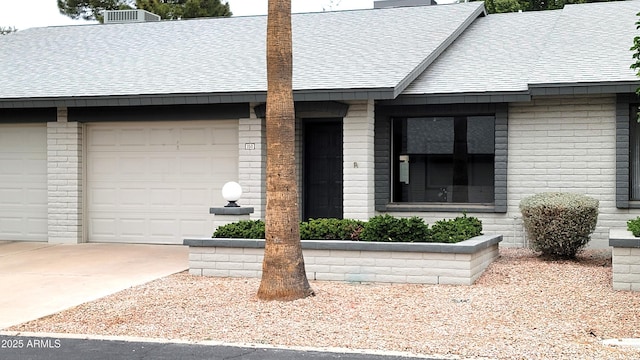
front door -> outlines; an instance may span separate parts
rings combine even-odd
[[[342,120],[322,121],[307,120],[304,126],[304,162],[303,167],[304,171],[303,178],[304,183],[303,194],[304,198],[303,209],[303,216],[305,220],[312,218],[343,218],[343,157]]]

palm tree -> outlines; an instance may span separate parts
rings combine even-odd
[[[267,178],[265,231],[266,239],[262,277],[258,293],[259,298],[265,300],[293,300],[303,298],[314,294],[307,280],[299,233],[299,220],[298,197],[295,160],[295,117],[292,86],[292,45],[291,0],[269,0],[268,5],[267,36],[267,88],[266,119],[267,163],[266,172]]]

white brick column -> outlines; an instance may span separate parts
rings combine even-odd
[[[51,122],[47,124],[47,154],[48,166],[47,171],[48,193],[48,242],[53,243],[83,243],[82,210],[83,206],[82,187],[82,124],[75,122],[67,122],[67,108],[58,108],[57,115],[57,122]]]
[[[239,202],[242,207],[253,207],[255,211],[251,216],[252,219],[260,219],[264,217],[264,211],[266,199],[266,187],[265,177],[266,155],[265,125],[263,119],[257,118],[252,105],[250,118],[239,119],[239,157],[238,180],[243,189],[243,195]]]
[[[370,100],[366,102],[357,102],[351,103],[347,115],[343,121],[343,185],[344,191],[343,196],[344,218],[367,220],[374,215],[375,209],[374,156],[374,102]]]

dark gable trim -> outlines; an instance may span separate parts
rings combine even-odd
[[[505,93],[470,93],[448,94],[407,95],[401,95],[396,99],[379,101],[378,103],[382,105],[429,105],[452,104],[468,104],[491,103],[531,102],[531,95],[526,91],[521,92]]]
[[[630,158],[630,120],[631,116],[630,109],[630,104],[639,102],[640,100],[636,94],[630,93],[625,94],[618,94],[616,104],[616,207],[622,209],[634,207],[630,202],[630,170],[629,166]]]
[[[508,132],[508,104],[504,103],[497,104],[471,104],[412,106],[386,106],[376,105],[374,145],[375,157],[375,209],[380,212],[401,211],[418,212],[422,211],[451,212],[484,212],[507,213],[507,164]],[[391,117],[397,117],[469,115],[469,114],[477,115],[488,114],[495,114],[495,138],[494,181],[494,205],[490,207],[480,207],[475,204],[451,207],[445,206],[417,206],[409,204],[390,204],[391,176]]]
[[[34,108],[12,109],[0,109],[0,123],[34,123],[57,122],[57,108]]]
[[[321,101],[319,102],[295,102],[295,114],[296,118],[344,118],[348,112],[349,106],[348,104],[332,101]],[[262,104],[254,107],[255,114],[259,118],[266,118],[266,104]]]
[[[461,23],[456,30],[452,33],[443,41],[415,68],[408,74],[404,78],[396,87],[393,98],[397,97],[427,69],[433,62],[437,60],[444,51],[448,49],[453,42],[473,23],[481,16],[486,16],[486,12],[484,6],[479,6],[476,10]]]
[[[247,92],[245,93],[209,94],[173,94],[151,95],[121,95],[86,97],[35,98],[7,99],[0,99],[0,108],[21,108],[44,107],[66,107],[70,108],[77,107],[144,106],[180,105],[197,104],[203,105],[208,104],[222,104],[241,103],[262,102],[266,101],[266,93],[260,92],[251,93]]]
[[[629,82],[594,83],[571,83],[549,84],[539,84],[529,85],[529,91],[532,96],[568,95],[582,95],[597,94],[634,93],[639,86],[640,88],[640,83],[638,82],[629,81]]]
[[[68,108],[68,120],[76,122],[124,121],[178,121],[201,120],[214,120],[248,118],[250,115],[250,108],[249,104],[238,103],[240,104],[187,105],[143,106],[101,107],[92,107]]]
[[[89,97],[28,98],[0,99],[0,108],[67,107],[99,107],[122,106],[151,106],[197,104],[265,103],[266,101],[266,92],[258,91],[256,92],[245,92],[185,94],[132,95],[113,95]],[[307,90],[293,90],[294,101],[300,102],[340,101],[382,99],[393,99],[395,95],[395,88],[377,88],[329,89]]]

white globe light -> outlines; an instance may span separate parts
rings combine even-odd
[[[242,194],[242,189],[240,185],[236,182],[231,181],[224,184],[222,188],[222,195],[225,200],[229,202],[225,207],[237,207],[236,201],[238,201]]]

